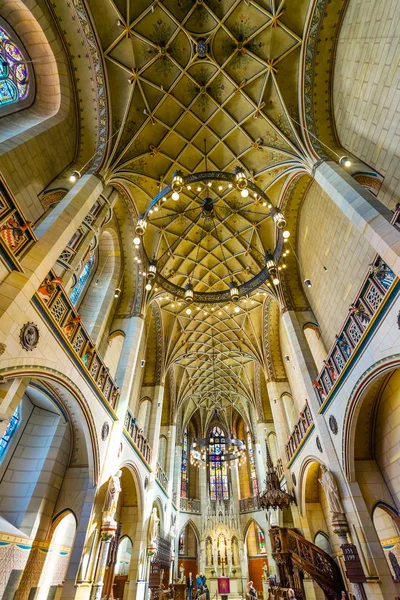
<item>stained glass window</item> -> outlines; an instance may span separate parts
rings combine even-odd
[[[209,475],[210,497],[211,500],[223,499],[225,500],[229,499],[228,473],[227,466],[224,460],[225,442],[225,437],[223,431],[217,426],[215,426],[210,433],[209,452]]]
[[[20,418],[19,413],[19,409],[17,408],[12,416],[7,428],[0,441],[0,461],[3,458],[7,448],[18,426]]]
[[[266,553],[265,539],[264,535],[262,531],[258,526],[257,528],[257,535],[259,550],[259,552],[263,554]]]
[[[94,256],[92,253],[89,258],[85,264],[82,270],[78,280],[76,284],[73,288],[70,294],[70,299],[75,306],[89,278],[93,268],[94,262]]]
[[[255,458],[254,453],[251,436],[250,432],[247,432],[247,446],[249,458],[249,462],[250,476],[251,483],[253,496],[257,495],[259,491],[255,465]]]
[[[187,461],[188,457],[188,434],[186,429],[183,436],[182,460],[181,467],[181,498],[187,498],[188,488],[188,471],[187,473],[188,465]]]
[[[185,555],[185,529],[183,529],[179,537],[179,555]]]
[[[28,68],[24,56],[22,52],[12,39],[12,36],[8,33],[4,27],[0,26],[0,107],[23,100],[27,97],[30,84]]]

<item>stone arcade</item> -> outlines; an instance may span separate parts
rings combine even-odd
[[[225,600],[251,600],[252,586],[263,600],[391,600],[400,599],[400,246],[399,1],[343,0],[0,0],[0,597],[9,600]]]

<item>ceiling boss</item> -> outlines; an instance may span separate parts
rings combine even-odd
[[[287,266],[280,260],[286,255],[284,244],[290,234],[286,228],[286,219],[279,209],[273,206],[269,197],[247,175],[243,167],[237,167],[233,173],[207,170],[184,176],[180,169],[173,174],[171,182],[155,196],[137,221],[134,242],[137,252],[136,261],[143,265],[147,291],[151,291],[156,284],[175,297],[187,302],[210,303],[237,301],[266,284],[266,288],[279,285],[279,270]]]

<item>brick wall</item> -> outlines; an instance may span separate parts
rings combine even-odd
[[[344,147],[374,168],[385,177],[379,196],[382,202],[392,208],[400,199],[400,38],[400,16],[398,0],[379,2],[375,0],[350,0],[338,42],[333,88],[334,110],[337,129],[340,141]]]

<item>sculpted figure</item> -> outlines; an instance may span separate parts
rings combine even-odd
[[[103,519],[107,518],[113,521],[117,507],[119,495],[121,490],[120,479],[122,473],[119,469],[115,475],[111,476],[109,482],[106,496],[103,508]]]
[[[337,483],[333,474],[329,471],[325,465],[322,465],[322,476],[319,480],[325,492],[327,499],[330,512],[335,515],[340,514],[344,514],[343,507],[341,503],[339,489]]]
[[[148,544],[149,546],[153,545],[157,543],[158,531],[160,520],[158,516],[157,509],[156,507],[153,507],[152,512],[150,518],[148,533]]]

